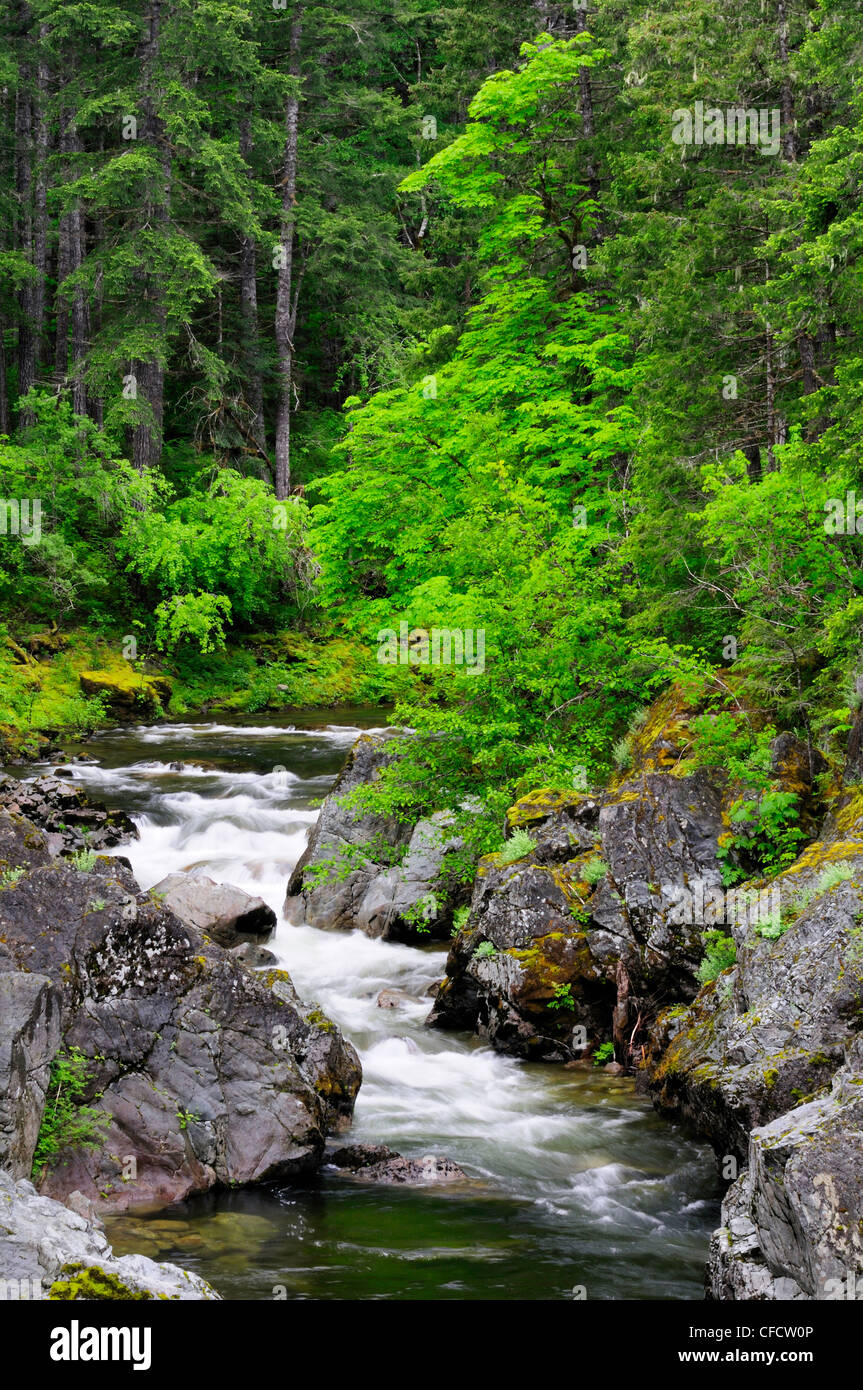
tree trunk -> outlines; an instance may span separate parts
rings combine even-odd
[[[79,285],[74,290],[72,302],[72,351],[71,355],[72,377],[72,400],[74,412],[79,415],[87,415],[87,398],[84,374],[88,341],[88,311],[83,287]],[[77,271],[83,262],[86,253],[85,238],[85,221],[80,205],[77,201],[70,215],[69,244],[70,272]],[[79,139],[75,136],[75,149],[79,148]]]
[[[803,390],[805,395],[813,394],[817,387],[815,364],[815,350],[813,340],[809,334],[801,331],[797,338],[798,349],[803,375]]]
[[[789,69],[788,34],[786,0],[778,0],[778,45],[780,62],[784,70],[780,98],[780,106],[782,126],[781,141],[783,157],[790,161],[796,160],[796,138],[794,124],[794,109],[792,88]]]
[[[243,237],[241,257],[241,305],[245,364],[248,380],[248,401],[252,418],[250,433],[262,455],[266,456],[266,434],[263,407],[263,391],[258,359],[259,347],[259,329],[256,274],[256,243],[253,237]],[[252,149],[251,120],[247,114],[242,123],[240,133],[240,152],[248,164]]]
[[[19,69],[19,85],[16,95],[15,125],[16,163],[16,191],[19,211],[18,226],[18,245],[24,256],[32,262],[33,257],[32,172],[32,105],[30,96],[31,70],[25,59]],[[20,321],[18,332],[18,395],[23,396],[35,382],[35,338],[33,330],[33,282],[28,280],[19,292]],[[27,423],[22,412],[21,424]]]
[[[276,427],[275,456],[275,493],[280,500],[288,496],[291,481],[290,460],[290,421],[293,391],[294,338],[300,285],[294,285],[294,212],[296,204],[301,23],[298,18],[291,26],[289,73],[296,81],[294,89],[287,99],[285,119],[285,151],[282,189],[281,256],[279,260],[275,328],[279,377],[279,394]]]
[[[162,0],[149,0],[145,37],[139,49],[142,71],[144,120],[140,137],[159,152],[160,175],[146,206],[144,220],[152,226],[168,226],[171,166],[169,149],[165,143],[163,123],[156,112],[155,69],[159,57]],[[137,398],[141,407],[140,418],[133,430],[132,441],[133,464],[140,472],[157,464],[160,458],[164,407],[164,370],[159,354],[155,352],[150,358],[131,362]],[[163,293],[157,277],[151,275],[145,267],[139,278],[143,302],[142,313],[144,321],[155,336],[161,350],[164,343],[166,315]]]
[[[5,321],[0,316],[0,435],[8,434],[10,429],[7,390],[7,379],[5,337]]]
[[[48,97],[49,73],[47,64],[39,57],[36,104],[33,115],[36,146],[36,158],[34,188],[34,219],[33,258],[38,277],[34,281],[32,298],[34,377],[43,358],[43,336],[45,321],[47,251],[48,216],[47,211],[47,179],[48,129],[46,108]],[[45,42],[48,33],[47,24],[39,27],[39,45]]]
[[[766,451],[768,466],[768,471],[773,471],[775,467],[775,458],[774,447],[777,441],[777,426],[775,401],[776,393],[776,386],[774,360],[774,338],[771,326],[768,320],[765,327],[766,390],[767,432],[767,444]]]
[[[65,378],[68,372],[69,354],[68,338],[70,317],[68,300],[63,292],[63,285],[72,268],[71,238],[72,214],[67,210],[60,215],[58,222],[57,270],[57,292],[55,298],[55,317],[56,325],[55,348],[55,370],[61,378]],[[72,175],[68,158],[71,148],[71,138],[70,125],[73,114],[67,109],[60,113],[60,132],[59,143],[63,182],[70,182]]]

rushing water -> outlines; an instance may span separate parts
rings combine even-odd
[[[98,799],[135,815],[141,840],[121,848],[145,889],[173,870],[197,871],[263,896],[280,915],[272,948],[306,1000],[317,1000],[361,1053],[364,1072],[351,1138],[387,1144],[407,1155],[448,1154],[470,1175],[468,1185],[416,1188],[368,1187],[329,1171],[301,1188],[270,1187],[207,1195],[153,1216],[112,1218],[107,1231],[119,1253],[135,1250],[198,1270],[228,1298],[357,1298],[515,1300],[573,1298],[581,1286],[589,1299],[700,1299],[708,1234],[718,1221],[714,1163],[708,1151],[656,1117],[628,1079],[516,1062],[466,1036],[427,1030],[428,986],[443,974],[444,948],[416,948],[289,925],[282,914],[286,882],[324,797],[354,738],[380,715],[353,710],[350,725],[296,717],[297,727],[181,724],[115,730],[86,745],[99,764],[75,764],[71,771]],[[406,991],[411,1000],[396,1010],[377,1007],[376,996],[387,985]]]

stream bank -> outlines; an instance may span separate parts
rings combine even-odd
[[[227,1298],[559,1299],[583,1286],[589,1299],[701,1299],[708,1238],[718,1219],[718,1194],[712,1153],[657,1117],[629,1078],[522,1062],[495,1052],[475,1037],[426,1029],[427,987],[442,976],[446,950],[288,926],[281,915],[288,875],[305,847],[306,833],[358,733],[381,716],[367,711],[339,714],[347,723],[321,727],[321,716],[251,726],[225,723],[125,727],[88,742],[85,751],[99,762],[74,765],[75,776],[97,800],[134,816],[141,838],[122,848],[143,888],[178,870],[194,870],[264,898],[281,917],[269,945],[307,1003],[318,1002],[359,1050],[364,1070],[350,1141],[387,1144],[409,1157],[444,1152],[468,1173],[469,1185],[432,1190],[364,1187],[327,1169],[306,1184],[214,1192],[150,1216],[109,1217],[108,1233],[116,1252],[138,1251],[201,1273]],[[409,999],[398,1009],[379,1009],[376,997],[385,986],[403,990]]]

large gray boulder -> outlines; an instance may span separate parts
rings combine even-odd
[[[429,1027],[474,1031],[497,1050],[532,1060],[563,1062],[574,1059],[601,1040],[611,1020],[616,997],[615,973],[592,955],[588,927],[593,888],[583,878],[585,854],[563,866],[537,862],[534,852],[508,865],[496,854],[480,860],[468,921],[453,941],[442,983],[427,1021]],[[537,842],[542,854],[542,835]]]
[[[157,1299],[176,1301],[219,1300],[219,1294],[199,1276],[170,1263],[159,1263],[140,1255],[115,1256],[98,1221],[94,1221],[56,1201],[40,1195],[28,1180],[15,1181],[11,1175],[0,1170],[0,1300]]]
[[[254,897],[234,885],[220,884],[205,876],[185,873],[170,874],[150,889],[151,896],[160,900],[186,925],[196,928],[218,944],[230,948],[246,942],[261,943],[269,938],[276,926],[276,913],[259,897]]]
[[[0,1167],[7,1168],[15,1178],[29,1178],[48,1086],[51,1061],[59,1048],[61,1032],[60,991],[47,975],[6,971],[0,975]]]
[[[373,783],[397,755],[404,735],[396,729],[379,734],[363,734],[355,744],[309,835],[308,843],[289,880],[284,911],[289,921],[328,930],[361,930],[371,937],[416,943],[449,935],[455,909],[468,899],[468,891],[449,878],[448,861],[462,844],[451,832],[452,817],[444,811],[414,824],[392,815],[381,815],[343,804],[361,785]]]
[[[722,794],[705,770],[686,776],[646,771],[628,779],[604,796],[598,822],[602,857],[609,867],[607,881],[592,913],[600,934],[595,941],[596,950],[623,958],[633,987],[643,993],[660,992],[667,998],[692,997],[698,988],[696,972],[703,953],[703,925],[675,912],[675,890],[701,885],[703,890],[722,886],[718,840],[724,832]]]
[[[783,931],[776,939],[761,935],[760,911],[727,924],[737,946],[737,963],[704,989],[688,1009],[677,1008],[659,1018],[645,1075],[656,1107],[668,1116],[689,1123],[712,1141],[719,1152],[746,1161],[750,1131],[775,1119],[826,1087],[861,1027],[861,984],[863,980],[860,916],[863,911],[863,841],[829,838],[811,844],[791,868],[771,882],[768,900],[781,905]],[[830,870],[838,862],[849,877],[831,883]]]
[[[474,1030],[496,1048],[521,1057],[562,1062],[581,1057],[601,1042],[613,1041],[618,1062],[629,1063],[644,1040],[655,999],[691,999],[698,990],[696,973],[703,954],[702,925],[675,912],[674,885],[721,884],[717,842],[723,830],[721,794],[702,772],[686,776],[646,770],[612,788],[600,798],[574,792],[535,791],[511,808],[507,817],[507,835],[526,830],[534,847],[511,865],[504,855],[490,855],[479,864],[468,922],[455,939],[447,963],[447,973],[429,1017],[429,1026]]]
[[[421,1186],[435,1184],[467,1181],[467,1175],[453,1160],[441,1155],[425,1155],[420,1158],[407,1158],[385,1146],[355,1144],[328,1151],[327,1162],[342,1173],[364,1183]]]
[[[722,1225],[712,1239],[708,1271],[708,1290],[713,1299],[804,1299],[829,1300],[863,1297],[863,1041],[859,1037],[848,1047],[846,1064],[836,1074],[829,1092],[752,1131],[749,1141],[748,1168],[729,1190],[723,1204]]]
[[[254,973],[147,893],[137,892],[126,870],[102,859],[89,874],[48,856],[38,829],[19,819],[7,824],[0,812],[0,840],[19,864],[30,850],[34,865],[0,893],[0,973],[12,971],[49,980],[58,994],[63,1046],[81,1050],[91,1079],[84,1100],[108,1118],[104,1140],[94,1149],[77,1148],[44,1173],[42,1189],[58,1197],[78,1189],[103,1211],[163,1205],[218,1185],[298,1177],[319,1167],[327,1133],[348,1123],[361,1076],[357,1054],[320,1010],[302,1005],[284,972]],[[33,1086],[34,1114],[40,1115],[41,1076]],[[15,1141],[26,1151],[33,1122]]]

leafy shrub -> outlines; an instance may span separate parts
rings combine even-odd
[[[693,755],[699,766],[718,768],[728,772],[733,781],[743,781],[763,789],[769,785],[770,745],[777,732],[772,724],[755,731],[750,719],[741,711],[723,709],[694,717],[690,723],[694,734]]]
[[[57,1055],[51,1065],[49,1085],[45,1108],[34,1155],[32,1172],[34,1179],[38,1179],[46,1167],[54,1164],[64,1151],[79,1149],[96,1150],[104,1140],[104,1135],[111,1122],[109,1115],[81,1102],[92,1080],[92,1075],[88,1070],[88,1058],[78,1049],[73,1047]]]
[[[614,1060],[614,1043],[610,1041],[606,1041],[599,1046],[593,1053],[593,1062],[595,1066],[600,1066]]]
[[[805,835],[798,822],[798,798],[796,793],[768,789],[757,799],[737,798],[730,810],[731,832],[720,840],[718,856],[722,862],[722,876],[727,887],[756,875],[775,876],[793,862],[799,851],[799,846]],[[734,863],[732,856],[736,856],[741,863]]]
[[[428,933],[430,929],[428,923],[439,912],[439,902],[436,894],[431,891],[421,897],[412,908],[408,909],[404,914],[404,920],[415,928],[418,933]]]
[[[498,853],[499,861],[503,864],[510,864],[526,856],[535,848],[535,842],[525,830],[519,829],[506,841]]]
[[[456,936],[466,926],[470,913],[470,907],[466,905],[457,909],[453,916],[452,930],[451,935]]]
[[[594,857],[585,864],[583,871],[583,877],[586,882],[591,885],[595,885],[603,879],[608,871],[608,865],[598,857]]]
[[[571,983],[566,983],[555,987],[554,993],[552,999],[548,1002],[548,1007],[553,1010],[558,1010],[562,1009],[575,1010],[576,1004],[572,994]]]
[[[97,855],[93,849],[83,849],[72,854],[69,861],[78,872],[87,873],[91,873],[96,863]]]
[[[478,945],[473,954],[473,959],[489,959],[497,956],[497,950],[493,943],[488,941],[484,941]]]
[[[761,917],[756,927],[756,934],[767,940],[775,940],[782,936],[791,924],[791,919],[779,910],[774,910]]]
[[[626,735],[615,743],[612,750],[612,759],[615,766],[621,772],[628,770],[632,763],[632,753],[630,736]]]
[[[817,880],[815,890],[816,894],[821,894],[829,891],[842,882],[852,880],[856,874],[852,865],[847,861],[840,861],[826,867]]]
[[[716,978],[723,971],[736,963],[736,945],[732,937],[716,927],[703,934],[705,948],[705,955],[696,972],[697,978],[702,985],[706,985]]]

